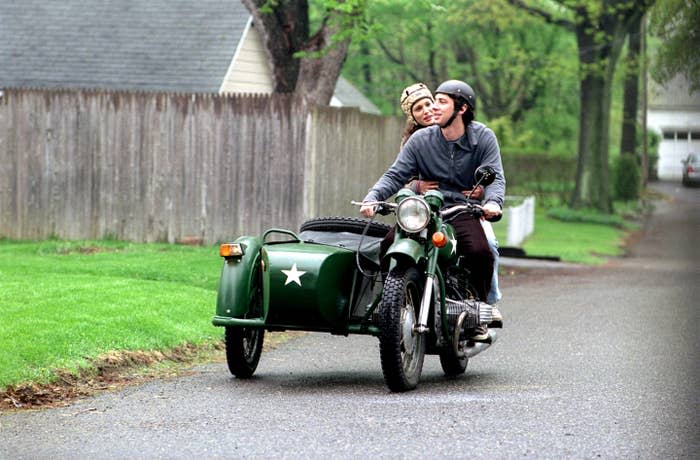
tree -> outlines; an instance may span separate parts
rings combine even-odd
[[[478,102],[477,120],[488,123],[497,133],[501,145],[512,151],[567,153],[573,151],[577,120],[570,113],[577,103],[577,74],[574,38],[557,27],[523,14],[504,0],[373,0],[368,7],[367,16],[372,28],[368,40],[361,42],[354,41],[342,74],[364,91],[385,114],[399,114],[398,95],[405,86],[420,80],[433,89],[444,80],[456,78],[466,81],[476,90]]]
[[[636,22],[652,4],[654,0],[561,0],[555,1],[567,15],[562,15],[558,11],[545,8],[553,2],[536,6],[523,0],[507,0],[512,4],[551,23],[556,24],[574,33],[577,39],[580,80],[580,92],[578,158],[575,187],[569,204],[572,208],[592,207],[606,213],[612,213],[612,199],[609,166],[609,136],[610,114],[613,74],[630,26]]]
[[[628,32],[628,42],[627,55],[625,59],[622,131],[620,146],[620,155],[615,164],[614,176],[615,194],[616,198],[628,201],[638,198],[640,189],[641,177],[637,152],[637,121],[639,90],[642,28],[643,16],[631,23]]]
[[[662,82],[670,80],[677,74],[683,74],[689,82],[691,91],[700,90],[700,32],[698,25],[700,21],[700,0],[664,0],[652,9],[650,17],[650,31],[663,40],[663,45],[658,50],[655,64],[652,69],[654,77],[657,81]]]
[[[241,0],[252,15],[261,35],[272,71],[274,92],[281,93],[297,93],[304,97],[308,102],[326,106],[330,101],[354,32],[362,22],[367,0],[323,0],[320,4],[322,13],[319,26],[315,33],[311,35],[310,7],[308,0]]]
[[[627,55],[625,61],[625,71],[623,111],[622,133],[620,149],[621,155],[634,155],[637,147],[636,131],[637,121],[639,90],[640,67],[641,34],[643,17],[640,17],[637,21],[631,22],[628,35],[628,46]]]

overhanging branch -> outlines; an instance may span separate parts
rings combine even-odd
[[[522,0],[506,0],[512,5],[531,14],[531,15],[539,17],[543,19],[548,23],[560,26],[570,31],[575,32],[575,26],[573,22],[562,18],[555,18],[551,13],[527,4]]]

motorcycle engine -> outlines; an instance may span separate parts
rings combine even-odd
[[[476,300],[469,288],[468,277],[468,271],[453,266],[448,272],[445,278],[446,296],[446,309],[448,320],[448,325],[451,337],[455,332],[455,328],[460,317],[464,314],[461,327],[461,331],[476,328],[481,323],[490,323],[492,320],[492,306],[483,302]]]

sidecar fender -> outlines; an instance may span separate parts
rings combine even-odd
[[[420,262],[421,258],[425,257],[425,250],[423,246],[413,239],[407,238],[397,238],[388,250],[385,257],[388,257],[395,260],[399,263],[409,258],[416,264]]]
[[[238,324],[239,322],[230,320],[230,318],[244,318],[248,310],[248,303],[254,275],[253,270],[257,260],[262,258],[263,274],[263,315],[260,319],[248,318],[242,322],[252,326],[262,326],[267,315],[269,300],[269,276],[267,254],[259,238],[250,236],[243,236],[234,241],[244,246],[244,256],[226,259],[221,272],[217,296],[216,316],[213,320],[214,325],[223,326]]]

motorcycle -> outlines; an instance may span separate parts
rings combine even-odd
[[[385,383],[392,392],[412,390],[419,384],[425,355],[438,355],[445,376],[453,376],[465,373],[469,359],[486,350],[498,337],[493,329],[503,326],[492,321],[492,306],[479,299],[469,284],[469,272],[465,267],[465,258],[456,254],[456,238],[449,219],[461,213],[483,214],[479,205],[467,203],[443,209],[444,197],[440,191],[432,190],[420,196],[406,187],[397,193],[394,202],[375,202],[379,214],[396,214],[393,241],[384,254],[380,254],[380,244],[393,227],[376,221],[356,218],[316,218],[303,223],[298,234],[290,230],[271,228],[260,237],[243,236],[230,243],[220,244],[220,254],[224,259],[218,290],[216,313],[211,323],[225,328],[225,350],[229,371],[239,379],[253,376],[261,357],[265,331],[298,330],[329,333],[337,335],[362,334],[376,336],[379,340],[380,358]],[[476,185],[490,185],[496,175],[492,168],[480,167],[475,174]],[[470,342],[471,332],[482,323],[489,324],[488,341]]]

